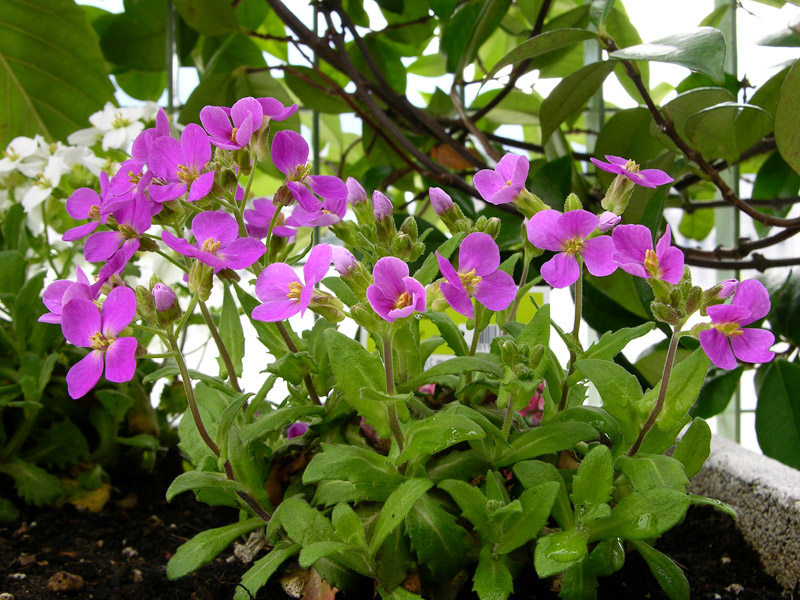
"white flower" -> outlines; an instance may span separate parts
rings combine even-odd
[[[3,158],[0,158],[0,173],[7,173],[17,169],[19,164],[25,159],[33,155],[38,147],[37,139],[20,136],[11,140],[3,154]]]
[[[108,101],[103,110],[90,116],[89,120],[91,124],[103,134],[102,147],[105,151],[111,148],[124,150],[133,142],[136,137],[144,128],[144,124],[140,120],[145,115],[142,107],[127,107],[120,108],[114,106]]]
[[[93,175],[98,176],[102,170],[106,167],[107,160],[95,155],[90,148],[83,146],[62,146],[55,152],[54,156],[57,156],[63,160],[68,169],[72,169],[76,165],[81,165],[86,167]]]
[[[58,186],[62,175],[66,173],[70,170],[62,158],[58,156],[52,156],[48,161],[42,173],[38,174],[35,181],[22,198],[22,204],[25,210],[29,212],[49,197],[54,189]]]

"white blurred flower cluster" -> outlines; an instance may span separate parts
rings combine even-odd
[[[20,202],[30,217],[31,210],[46,200],[60,184],[62,178],[78,166],[86,167],[96,178],[104,170],[112,175],[117,166],[111,159],[97,156],[91,148],[101,141],[102,151],[117,150],[128,151],[134,139],[145,127],[147,122],[154,120],[158,107],[154,102],[148,102],[141,106],[121,109],[108,102],[103,109],[88,118],[93,127],[76,131],[67,138],[69,146],[59,142],[49,143],[39,134],[32,138],[18,137],[11,141],[0,158],[0,211],[5,210],[9,202]],[[21,174],[23,178],[9,176],[15,172]]]

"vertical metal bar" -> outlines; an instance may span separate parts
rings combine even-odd
[[[312,171],[314,175],[320,175],[320,153],[321,149],[320,130],[320,113],[315,110],[312,113],[312,152],[313,156]],[[313,14],[313,30],[316,35],[318,31],[319,15],[317,7],[315,3]],[[314,244],[318,244],[320,240],[320,227],[315,227],[313,231],[313,236]],[[319,66],[319,57],[315,51],[312,58],[315,66]]]
[[[165,29],[165,59],[167,102],[166,111],[169,116],[173,118],[176,108],[178,77],[177,27],[177,20],[173,0],[167,0],[167,7]]]
[[[728,247],[734,247],[740,235],[739,211],[721,208],[715,210],[716,244]],[[737,7],[732,7],[721,21],[719,28],[724,33],[727,49],[725,63],[725,71],[732,74],[738,78],[737,19]],[[738,388],[731,402],[724,412],[718,416],[718,434],[737,442],[741,442],[741,398]],[[723,174],[724,178],[738,196],[739,192],[739,166],[734,166],[727,174]],[[739,278],[741,272],[729,270],[717,270],[719,280],[731,278]],[[731,4],[730,0],[715,0],[714,8]]]

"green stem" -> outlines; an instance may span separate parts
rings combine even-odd
[[[265,254],[265,266],[268,266],[271,262],[271,244],[272,234],[274,227],[281,212],[282,207],[277,207],[271,219],[268,229],[266,240],[266,246],[267,250]]]
[[[291,337],[283,322],[275,322],[277,328],[288,348],[290,352],[297,353],[298,349]],[[310,374],[306,374],[303,379],[307,389],[309,396],[314,404],[318,405],[322,404],[311,377]]]
[[[228,373],[231,385],[237,393],[241,393],[241,391],[231,358],[208,309],[204,301],[199,301],[199,305],[202,315],[217,346],[221,357]]]
[[[573,325],[573,329],[571,335],[574,340],[574,347],[579,347],[579,333],[582,315],[582,295],[583,263],[579,259],[579,276],[575,284],[575,312]],[[557,411],[563,411],[566,407],[569,390],[568,380],[574,371],[574,366],[577,356],[574,349],[570,349],[570,353],[567,374],[564,380],[561,397]]]
[[[474,313],[474,331],[469,350],[469,356],[475,356],[480,336],[482,329],[478,327],[481,319],[481,310],[482,306],[477,301],[473,299]],[[473,374],[471,370],[465,374],[465,380],[467,384],[471,383],[473,379]]]
[[[175,336],[177,337],[186,325],[199,299],[198,293],[195,293],[192,298],[188,307],[186,311],[177,325],[175,332]]]
[[[674,365],[678,342],[681,336],[680,329],[680,324],[674,328],[670,341],[662,375],[658,396],[655,404],[636,441],[630,449],[627,455],[632,457],[637,453],[643,442],[647,434],[654,424],[664,405],[672,370]]]
[[[505,390],[501,390],[501,394],[505,393],[509,395],[504,421],[501,432],[503,436],[503,438],[507,440],[511,427],[513,420],[514,415],[512,398],[510,396]]]
[[[155,252],[164,258],[168,261],[176,266],[184,272],[187,272],[187,268],[182,264],[158,248]]]
[[[526,259],[523,270],[515,299],[511,307],[508,320],[513,321],[515,320],[519,305],[523,296],[522,292],[527,280],[530,265],[530,261]],[[527,259],[527,258],[524,254],[522,258]]]
[[[392,339],[395,332],[387,332],[382,335],[383,345],[383,353],[385,369],[387,394],[392,395],[395,393],[394,381]],[[388,408],[388,418],[391,431],[399,450],[402,452],[404,445],[404,437],[400,425],[396,404],[392,401]]]
[[[148,326],[139,324],[131,324],[131,327],[135,330],[137,330],[153,334],[159,336],[165,343],[169,343],[168,337],[160,330],[153,327]]]
[[[46,202],[41,202],[41,210],[43,227],[45,246],[46,257],[49,264],[52,269],[54,274],[58,274],[58,270],[56,267],[52,257],[52,249],[49,241],[48,224],[47,216],[45,208]]]

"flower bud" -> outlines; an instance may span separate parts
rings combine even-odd
[[[156,305],[153,297],[149,290],[143,286],[140,285],[135,288],[135,293],[138,313],[146,321],[151,324],[156,323]]]
[[[505,366],[512,367],[514,366],[518,359],[520,354],[519,349],[515,342],[508,340],[504,340],[499,343],[499,348],[502,362]]]
[[[602,209],[612,212],[617,215],[622,215],[627,206],[635,185],[632,181],[622,174],[618,174],[610,185],[601,203]]]
[[[363,301],[366,297],[366,288],[373,283],[373,278],[370,272],[345,248],[338,246],[332,246],[333,256],[333,264],[335,269],[339,274],[342,280],[353,292],[358,299]]]
[[[345,317],[343,310],[343,303],[336,297],[326,292],[315,289],[309,302],[308,309],[323,317],[330,322],[335,323],[342,321]]]
[[[621,217],[610,211],[604,211],[599,217],[599,222],[597,230],[602,233],[606,232],[612,229],[621,221]]]
[[[376,190],[373,194],[373,209],[375,218],[378,222],[382,222],[393,214],[393,207],[392,203],[386,195]]]
[[[523,188],[519,195],[515,198],[514,203],[523,215],[528,218],[541,211],[551,208],[547,205],[537,196],[529,191],[525,188]]]
[[[449,303],[445,298],[440,288],[440,284],[443,280],[438,280],[427,286],[426,290],[427,308],[437,312],[441,312],[445,310],[449,307]]]
[[[348,177],[346,181],[347,195],[347,203],[354,206],[358,204],[366,202],[366,193],[364,189],[358,181],[351,177]]]
[[[529,354],[528,361],[530,368],[534,370],[538,368],[545,354],[545,349],[542,344],[538,344],[532,348]],[[542,392],[544,388],[544,381],[540,385]]]
[[[501,228],[501,220],[497,217],[490,217],[486,222],[482,228],[477,230],[490,235],[494,239],[496,239],[500,232]]]
[[[264,119],[264,123],[262,125],[252,138],[250,143],[255,155],[256,162],[260,162],[266,159],[270,154],[269,134],[270,132],[270,119]]]
[[[356,323],[358,325],[371,332],[375,332],[379,330],[381,326],[379,319],[375,312],[362,303],[358,303],[350,307],[350,316]]]
[[[703,290],[698,286],[693,286],[687,295],[686,302],[686,314],[692,314],[700,307],[702,300],[702,296]]]
[[[213,279],[214,271],[213,267],[206,265],[198,260],[195,260],[189,272],[189,289],[192,294],[197,293],[199,300],[205,302],[210,296],[213,285]]]
[[[656,320],[672,325],[677,325],[680,320],[680,315],[675,309],[668,305],[654,300],[651,304],[651,309]]]
[[[287,429],[286,434],[286,439],[290,440],[294,438],[303,436],[309,428],[309,424],[304,422],[299,421],[294,423]]]
[[[391,248],[391,254],[396,257],[406,262],[411,262],[414,249],[414,244],[409,236],[403,233],[398,233],[392,243]]]
[[[156,310],[160,312],[166,311],[173,307],[177,301],[177,297],[174,291],[164,283],[159,282],[155,284],[152,290],[152,295],[154,299]]]
[[[436,187],[431,187],[429,190],[429,195],[432,206],[437,215],[444,216],[449,211],[453,210],[455,206],[450,196],[440,188]]]
[[[418,228],[416,220],[413,216],[409,216],[402,223],[400,228],[400,232],[408,236],[412,242],[412,243],[416,243],[418,236]]]
[[[570,193],[567,198],[564,205],[564,213],[571,211],[578,210],[582,210],[583,206],[580,200],[576,194]]]

